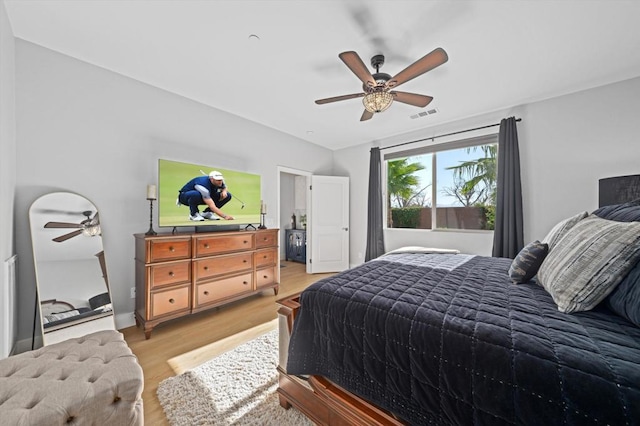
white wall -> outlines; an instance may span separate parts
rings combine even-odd
[[[39,196],[54,191],[72,191],[89,197],[99,209],[109,278],[118,328],[133,324],[134,301],[130,297],[130,288],[134,286],[134,233],[145,233],[149,223],[149,205],[146,199],[146,185],[157,181],[157,158],[204,164],[217,164],[224,168],[250,172],[262,175],[262,199],[270,206],[276,206],[277,166],[302,168],[320,174],[332,174],[332,152],[277,131],[21,40],[16,40],[17,150],[16,245],[20,258],[18,278],[25,291],[20,298],[20,337],[30,339],[35,288],[28,218],[29,205]],[[276,208],[269,208],[266,224],[277,225]],[[153,225],[158,230],[156,218]]]
[[[73,259],[61,261],[38,261],[38,288],[40,300],[45,300],[56,299],[70,303],[75,307],[89,307],[89,299],[108,290],[101,272],[98,259],[94,257],[94,259]],[[69,269],[73,271],[73,280],[65,279],[65,275]]]
[[[350,253],[353,264],[363,263],[366,244],[366,234],[369,152],[371,146],[386,146],[436,135],[497,123],[503,118],[514,116],[522,118],[518,125],[524,205],[524,230],[525,242],[541,238],[559,220],[584,210],[591,211],[597,208],[598,178],[640,173],[640,151],[638,139],[640,124],[637,115],[640,110],[640,77],[631,80],[492,113],[398,137],[392,138],[334,152],[334,172],[338,175],[345,174],[351,177],[351,244]],[[471,253],[491,255],[492,233],[397,230],[385,230],[385,241],[387,251],[403,245],[418,245],[454,248]]]
[[[1,265],[14,254],[14,201],[16,181],[16,143],[15,120],[15,76],[14,69],[15,65],[14,52],[15,46],[14,39],[4,2],[0,2],[0,259]],[[0,271],[0,358],[6,357],[12,348],[17,330],[14,305],[11,295],[15,295],[15,289],[9,288],[10,284],[4,274]]]
[[[581,210],[591,210],[597,207],[597,180],[602,177],[640,173],[637,137],[640,132],[640,122],[635,116],[640,109],[640,78],[451,123],[408,135],[332,152],[290,136],[18,39],[15,44],[16,131],[12,126],[13,66],[13,43],[2,24],[0,47],[0,137],[1,168],[0,253],[6,257],[12,252],[13,208],[9,209],[15,187],[15,226],[16,248],[19,255],[20,315],[19,338],[30,338],[35,288],[27,210],[36,197],[52,191],[68,190],[89,196],[100,210],[113,299],[120,327],[132,323],[133,302],[128,291],[134,284],[133,233],[145,232],[148,227],[148,203],[145,199],[146,184],[156,182],[158,157],[180,161],[219,164],[223,167],[262,174],[263,199],[269,206],[276,206],[277,166],[350,177],[350,255],[352,264],[363,263],[366,239],[369,146],[382,146],[493,123],[512,114],[524,120],[518,124],[523,180],[526,241],[542,237],[554,223]],[[491,234],[426,231],[388,230],[385,234],[388,250],[404,244],[449,247],[485,255],[491,252]],[[279,223],[274,207],[266,219]],[[1,24],[8,22],[3,7],[0,11]]]

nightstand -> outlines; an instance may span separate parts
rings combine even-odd
[[[289,260],[302,263],[306,263],[306,230],[296,229],[285,229],[286,249],[286,256],[285,260]]]

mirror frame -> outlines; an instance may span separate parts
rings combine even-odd
[[[112,307],[105,255],[103,247],[100,219],[97,208],[94,203],[82,195],[71,192],[52,192],[41,196],[32,203],[29,213],[39,315],[43,346],[55,343],[74,337],[80,337],[92,332],[103,330],[115,330],[114,312]]]

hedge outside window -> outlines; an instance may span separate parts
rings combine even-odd
[[[428,146],[386,154],[384,158],[387,181],[387,228],[492,230],[495,223],[498,135],[493,134],[448,143]]]

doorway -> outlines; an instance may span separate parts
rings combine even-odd
[[[349,268],[349,178],[345,177],[313,175],[311,172],[278,166],[278,208],[277,212],[280,232],[280,259],[304,263],[308,274],[342,271]]]
[[[310,255],[306,241],[306,223],[308,204],[308,191],[309,183],[312,173],[307,171],[281,166],[277,166],[278,205],[277,214],[280,233],[280,259],[291,260],[287,250],[295,250],[295,255],[293,261],[305,264],[306,273],[310,273],[308,262]]]

